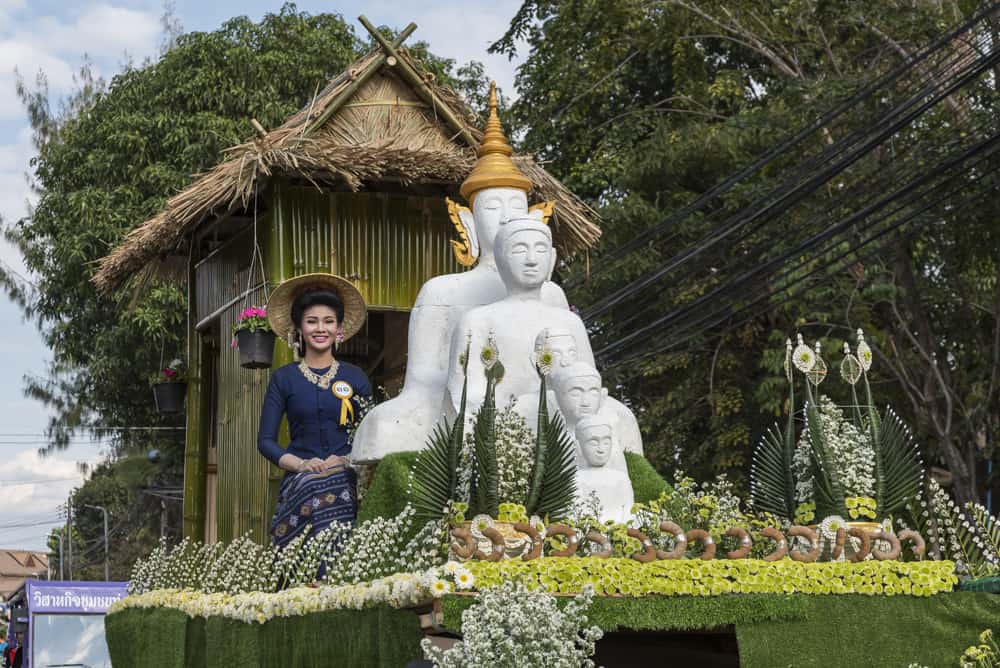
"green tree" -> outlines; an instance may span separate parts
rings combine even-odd
[[[872,98],[665,234],[613,264],[608,255],[785,139],[791,129],[807,126],[841,99],[975,11],[974,3],[737,2],[714,0],[602,3],[595,0],[527,1],[494,49],[509,52],[519,37],[531,48],[516,80],[521,95],[512,110],[524,132],[522,147],[549,160],[555,173],[601,210],[605,234],[600,249],[560,270],[572,282],[571,299],[585,309],[700,241],[722,219],[775,186],[783,170],[860,128],[886,101]],[[925,226],[910,240],[899,238],[886,254],[853,263],[847,271],[811,283],[808,291],[788,301],[770,300],[747,322],[731,320],[724,334],[701,332],[671,351],[610,369],[607,374],[638,412],[648,455],[663,470],[679,465],[702,476],[746,465],[755,435],[784,410],[781,371],[784,337],[801,328],[834,353],[860,324],[880,348],[880,392],[916,425],[928,451],[952,470],[959,499],[975,497],[974,459],[976,436],[990,430],[997,420],[995,335],[1000,331],[1000,308],[997,304],[996,204],[986,201],[956,218],[936,210],[941,222]],[[831,187],[738,240],[708,249],[670,280],[592,321],[596,351],[657,315],[689,304],[747,267],[746,254],[769,243],[775,257],[815,221],[852,212],[853,202]],[[872,198],[952,148],[957,124],[970,136],[994,125],[996,91],[986,79],[954,94],[890,147],[869,153],[837,184],[857,202]],[[918,70],[891,92],[901,97],[924,73]],[[984,185],[969,185],[969,197],[982,194]]]
[[[113,461],[98,470],[74,496],[84,503],[109,506],[113,524],[125,523],[117,537],[141,552],[159,537],[160,500],[140,493],[142,487],[179,486],[184,432],[140,429],[149,426],[183,427],[183,418],[158,416],[154,411],[146,377],[184,351],[187,309],[183,265],[169,260],[135,277],[121,294],[100,296],[89,281],[99,260],[129,231],[161,210],[167,199],[191,182],[192,175],[218,164],[223,150],[252,135],[251,118],[272,129],[308,102],[311,96],[370,47],[371,40],[361,40],[339,14],[305,14],[290,4],[256,22],[237,16],[213,31],[181,34],[168,9],[165,19],[164,53],[154,61],[131,65],[108,82],[93,78],[89,65],[82,67],[75,92],[59,107],[52,105],[43,73],[31,85],[22,82],[18,91],[28,114],[38,152],[31,175],[38,202],[27,218],[3,224],[4,236],[19,248],[36,282],[29,286],[13,274],[0,272],[0,280],[38,328],[55,361],[44,377],[27,379],[26,392],[54,409],[49,431],[50,448],[64,447],[75,430],[107,437],[113,445]],[[418,42],[409,47],[441,81],[453,82],[454,62],[430,54],[426,43]],[[92,557],[102,557],[97,518],[81,513],[76,528]],[[152,448],[161,449],[165,465],[146,466],[143,453]],[[472,87],[480,71],[473,67],[461,77]],[[171,526],[178,526],[176,509],[169,509]]]

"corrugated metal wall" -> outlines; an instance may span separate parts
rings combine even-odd
[[[357,285],[372,309],[410,309],[423,282],[432,276],[462,270],[454,260],[448,240],[453,237],[444,199],[380,193],[332,193],[278,183],[274,188],[270,215],[258,221],[259,241],[267,259],[268,279],[272,284],[291,276],[318,271],[331,271],[347,277]],[[251,530],[256,540],[265,541],[280,472],[259,455],[256,448],[257,424],[270,373],[240,368],[237,351],[228,348],[229,334],[236,316],[249,303],[257,305],[264,303],[263,290],[259,290],[248,300],[242,299],[224,310],[212,330],[220,336],[215,416],[214,431],[218,465],[215,526],[219,540],[228,541]],[[252,235],[245,234],[195,267],[197,323],[246,290]],[[275,366],[291,360],[286,347],[277,343]],[[360,337],[352,346],[351,354],[362,354]]]

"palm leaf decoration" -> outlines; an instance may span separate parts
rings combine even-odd
[[[1000,521],[979,504],[969,503],[963,511],[933,479],[929,479],[924,488],[923,503],[917,506],[919,497],[912,497],[908,502],[911,514],[916,521],[916,527],[927,539],[929,549],[941,558],[961,563],[963,572],[973,578],[1000,575],[1000,556],[996,551],[1000,544]],[[929,509],[929,518],[923,515],[923,508]]]
[[[455,497],[458,481],[458,474],[460,455],[463,444],[468,381],[466,376],[463,387],[458,415],[450,427],[445,423],[436,425],[428,441],[427,447],[420,453],[414,466],[412,478],[414,483],[411,500],[417,519],[430,520],[440,519],[445,513],[447,506]],[[468,346],[463,360],[463,371],[467,373],[468,363]]]
[[[546,379],[544,373],[539,373],[540,379],[540,387],[536,429],[536,441],[534,451],[534,459],[525,506],[528,513],[534,514],[542,489],[542,483],[545,473],[546,460],[549,442]]]
[[[791,458],[794,452],[794,431],[791,445],[775,423],[763,436],[754,453],[751,474],[751,494],[752,504],[755,511],[769,513],[789,519],[795,516],[795,478],[791,465]]]
[[[411,494],[411,502],[417,518],[423,520],[439,519],[445,514],[448,503],[453,499],[456,486],[455,471],[450,465],[451,441],[448,428],[442,424],[437,424],[434,429],[424,450],[420,452],[413,470],[413,490]],[[455,423],[463,421],[460,416]]]
[[[474,514],[484,513],[494,517],[499,514],[499,473],[496,449],[496,424],[495,385],[503,377],[504,369],[498,360],[491,369],[486,369],[487,385],[484,401],[479,411],[474,428],[474,471],[471,510]]]
[[[537,505],[527,512],[551,519],[560,519],[568,513],[576,496],[576,470],[575,443],[567,431],[562,417],[558,413],[548,418],[544,428],[546,443],[543,474]]]
[[[919,494],[923,475],[923,470],[919,452],[909,429],[891,408],[887,408],[877,427],[871,429],[872,441],[875,459],[876,501],[880,514],[888,515],[904,509],[908,500]],[[872,409],[872,414],[878,419],[877,413]]]
[[[754,453],[751,472],[751,499],[754,509],[760,512],[768,512],[790,520],[794,517],[796,507],[795,491],[796,481],[792,466],[796,442],[794,418],[795,408],[794,382],[789,372],[789,414],[784,433],[779,432],[777,422],[765,433]],[[786,365],[791,362],[786,359]]]
[[[547,406],[547,390],[545,373],[540,373],[540,386],[534,461],[525,507],[528,514],[557,519],[563,517],[569,511],[576,495],[576,476],[575,443],[567,432],[563,419],[558,413],[550,417]]]

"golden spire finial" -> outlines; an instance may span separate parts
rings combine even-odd
[[[479,159],[473,169],[460,188],[460,193],[470,202],[477,191],[492,187],[508,187],[530,192],[532,185],[530,180],[519,170],[510,157],[513,151],[504,134],[497,111],[496,83],[491,81],[489,99],[489,114],[483,138],[478,151]]]
[[[481,157],[491,153],[499,153],[510,156],[513,152],[503,132],[497,111],[497,98],[495,81],[490,84],[488,119],[483,140],[477,153]]]

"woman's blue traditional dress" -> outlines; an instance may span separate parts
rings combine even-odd
[[[323,389],[306,378],[295,363],[286,365],[273,372],[265,397],[258,433],[258,448],[261,454],[277,466],[281,456],[292,453],[304,460],[315,458],[325,459],[331,455],[345,456],[350,454],[353,428],[371,404],[372,392],[370,383],[364,372],[354,365],[341,362],[329,388]],[[283,546],[298,536],[309,526],[309,535],[313,535],[335,522],[354,522],[356,515],[356,476],[351,468],[338,466],[320,473],[286,473],[281,483],[276,511],[272,520],[270,532],[275,545]],[[286,449],[279,445],[278,436],[283,416],[287,416],[291,441]],[[328,368],[311,370],[321,377]]]

